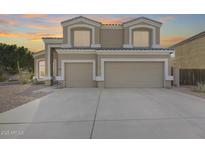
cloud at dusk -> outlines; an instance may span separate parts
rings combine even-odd
[[[62,37],[62,28],[60,22],[80,15],[66,14],[61,15],[57,14],[16,14],[12,15],[2,14],[0,17],[0,42],[5,43],[11,44],[15,44],[27,47],[29,49],[33,52],[43,49],[43,44],[42,37]],[[143,16],[159,21],[163,23],[161,30],[161,47],[168,47],[185,39],[200,32],[205,30],[205,15],[132,15],[134,14],[128,15],[119,14],[109,15],[110,14],[100,15],[91,14],[89,15],[82,15],[89,18],[100,22],[104,24],[119,24],[133,19],[138,17]]]
[[[24,14],[20,16],[23,18],[45,18],[49,16],[46,14]]]
[[[177,17],[173,16],[167,16],[160,18],[157,20],[165,24],[166,23],[175,19]]]
[[[182,41],[186,39],[188,37],[184,36],[171,36],[169,37],[163,37],[161,40],[161,45],[164,47],[168,47],[174,44]]]
[[[14,20],[0,19],[0,24],[3,25],[16,25],[17,23],[18,22]]]
[[[103,24],[120,24],[126,21],[133,19],[132,17],[120,17],[112,18],[108,18],[104,17],[106,18],[97,18],[95,19]]]
[[[32,41],[33,40],[39,40],[43,37],[62,37],[62,35],[60,34],[49,34],[42,32],[28,32],[30,33],[17,32],[1,31],[0,30],[0,35],[1,37],[14,38],[22,38],[27,39]]]

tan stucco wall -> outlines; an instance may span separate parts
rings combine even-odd
[[[156,27],[156,44],[159,44],[160,46],[160,28]]]
[[[67,44],[68,40],[67,39],[67,30],[68,26],[63,26],[63,44]]]
[[[123,29],[101,29],[101,47],[108,48],[119,48],[123,47]]]
[[[124,30],[124,44],[129,44],[129,28],[124,28],[123,32]]]
[[[175,48],[175,58],[172,63],[172,66],[179,68],[183,68],[198,69],[205,69],[205,37],[200,37],[202,38],[199,38],[190,42],[188,42]]]
[[[96,44],[100,44],[101,42],[100,37],[101,29],[99,27],[95,27],[95,42]]]

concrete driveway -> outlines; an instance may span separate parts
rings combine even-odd
[[[149,88],[141,89],[105,89],[87,88],[85,89],[65,89],[57,90],[51,94],[7,112],[0,114],[0,138],[129,138],[205,138],[205,99],[189,95],[172,90],[166,89],[153,89]]]

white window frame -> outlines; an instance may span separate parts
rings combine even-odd
[[[92,37],[91,43],[91,47],[95,47],[95,28],[92,26],[85,24],[74,24],[76,25],[68,26],[67,31],[67,46],[71,46],[69,47],[73,46],[71,44],[71,30],[74,28],[83,27],[91,29]]]
[[[37,79],[44,79],[46,76],[46,62],[45,58],[40,58],[42,59],[37,59],[36,62],[36,75]],[[45,76],[40,76],[40,71],[39,73],[40,69],[40,65],[39,64],[41,61],[45,61]]]

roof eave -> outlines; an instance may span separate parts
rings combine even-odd
[[[122,23],[123,26],[129,23],[139,20],[144,20],[149,21],[153,23],[158,25],[158,27],[161,27],[162,25],[162,23],[158,21],[154,20],[144,17],[138,17],[140,18],[136,18]]]
[[[79,16],[77,17],[63,21],[61,23],[62,26],[67,25],[65,24],[81,18],[92,22],[98,25],[99,26],[103,25],[102,24],[102,23],[88,18],[83,16]]]
[[[190,42],[191,41],[195,40],[202,37],[205,37],[205,31],[202,32],[197,34],[182,41],[175,44],[169,47],[171,48],[175,48],[179,46]]]

